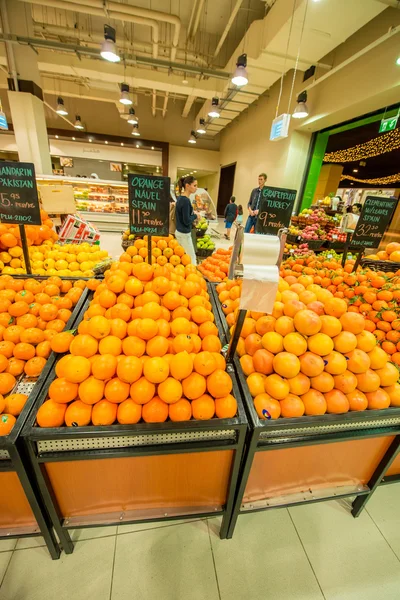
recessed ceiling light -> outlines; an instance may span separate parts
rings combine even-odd
[[[77,139],[74,137],[72,137],[72,140],[75,141]]]
[[[108,144],[108,141],[105,141],[105,144]]]
[[[54,138],[59,139],[59,136],[57,135],[54,136],[56,137]]]
[[[93,139],[91,138],[89,138],[89,142],[93,142]]]
[[[124,146],[124,143],[121,143],[121,146]]]
[[[154,146],[152,146],[151,149],[154,150]]]
[[[136,148],[139,148],[141,146],[138,144],[136,144]]]
[[[358,172],[358,169],[353,169],[353,172],[356,173]]]

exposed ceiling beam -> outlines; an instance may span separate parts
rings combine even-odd
[[[182,113],[182,117],[185,118],[187,117],[192,107],[192,106],[196,99],[196,96],[194,95],[189,95],[187,99]]]

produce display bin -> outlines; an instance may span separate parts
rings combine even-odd
[[[355,518],[359,515],[379,485],[394,483],[400,481],[400,408],[389,408],[384,410],[352,412],[341,415],[327,414],[318,417],[282,418],[275,420],[262,420],[258,416],[237,356],[234,363],[249,423],[249,429],[232,519],[228,533],[228,538],[232,537],[239,514],[307,503],[355,496],[351,512]],[[215,285],[210,285],[217,309],[216,322],[220,324],[221,337],[228,343],[230,336],[225,317],[219,303]]]
[[[56,355],[51,353],[42,372],[36,379],[20,376],[12,393],[23,393],[28,395],[27,401],[12,430],[8,435],[0,437],[0,539],[38,536],[42,535],[53,559],[59,558],[60,552],[59,546],[54,534],[51,520],[42,500],[33,472],[20,436],[27,419],[42,391],[48,376],[54,366]],[[66,325],[66,330],[74,327],[76,320],[87,297],[87,289],[82,295]]]
[[[74,547],[67,529],[207,516],[222,515],[221,538],[226,537],[231,517],[248,424],[232,364],[228,369],[233,382],[233,393],[238,403],[238,415],[234,418],[148,424],[124,425],[48,428],[36,427],[36,414],[41,404],[46,400],[48,387],[56,376],[53,367],[49,373],[26,423],[22,435],[45,505],[65,552],[70,554]],[[82,307],[81,319],[87,306]]]

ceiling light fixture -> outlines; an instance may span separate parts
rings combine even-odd
[[[124,146],[124,143],[121,142],[121,146]]]
[[[74,137],[72,137],[72,140],[75,141],[77,139]]]
[[[238,57],[234,74],[231,80],[233,84],[239,87],[244,86],[248,84],[248,75],[246,67],[247,67],[247,54],[243,54]]]
[[[358,172],[358,169],[353,169],[353,172],[356,173]]]
[[[54,136],[56,137],[54,138],[59,139],[59,136],[57,135]]]
[[[199,122],[199,126],[196,131],[199,134],[206,134],[205,123],[205,119],[203,119],[201,118]]]
[[[133,126],[132,135],[137,136],[137,137],[140,136],[139,127],[139,125],[137,124]]]
[[[192,130],[191,133],[190,137],[188,141],[188,143],[195,144],[197,143],[196,135],[194,130]]]
[[[132,105],[133,102],[129,96],[129,85],[125,83],[121,83],[120,86],[121,90],[120,103],[121,103],[125,105]]]
[[[294,117],[292,118],[301,119],[306,117],[309,115],[309,111],[306,103],[307,101],[307,92],[305,91],[300,94],[299,95],[297,99],[297,104],[292,115]]]
[[[105,38],[101,45],[101,50],[100,55],[107,61],[115,63],[120,61],[120,57],[117,53],[117,48],[115,43],[116,39],[116,33],[114,28],[108,25],[104,25],[104,36]]]
[[[141,146],[138,144],[136,144],[136,148],[139,148]]]
[[[105,141],[105,144],[108,144],[108,141]]]
[[[400,55],[396,60],[396,63],[399,67],[400,65]]]
[[[130,124],[134,125],[138,124],[138,119],[136,115],[135,116],[135,112],[134,108],[131,107],[129,110],[129,116],[127,122]]]
[[[92,143],[93,141],[93,139],[91,138],[89,138],[89,142]]]
[[[58,97],[57,102],[57,106],[56,113],[62,116],[64,116],[68,115],[68,112],[65,107],[63,99],[60,97]]]
[[[84,126],[81,121],[81,117],[78,115],[76,115],[75,119],[74,127],[79,130],[83,130],[84,128]]]
[[[218,108],[219,106],[219,99],[215,97],[212,100],[211,108],[209,112],[208,111],[208,116],[212,118],[218,118],[220,117],[220,113]]]

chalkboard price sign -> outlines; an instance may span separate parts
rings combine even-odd
[[[170,178],[159,176],[128,174],[128,181],[129,205],[129,214],[130,232],[133,234],[155,236],[167,236],[169,233],[169,210],[170,188]]]
[[[397,198],[367,196],[359,219],[351,241],[351,247],[357,247],[362,246],[366,248],[375,248],[379,246],[382,238],[390,222],[397,204]]]
[[[276,235],[278,234],[279,229],[290,226],[289,225],[296,197],[297,191],[295,190],[265,186],[262,190],[262,194],[259,208],[259,212],[255,230],[257,234]]]
[[[32,225],[41,225],[40,209],[36,182],[34,165],[32,163],[12,162],[0,162],[0,221],[5,224]]]

